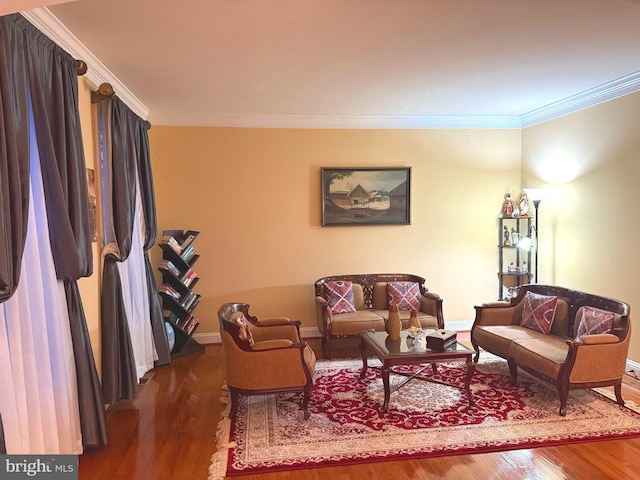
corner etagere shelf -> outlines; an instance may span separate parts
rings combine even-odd
[[[498,300],[505,300],[505,294],[504,289],[528,283],[532,280],[531,265],[531,250],[524,251],[517,247],[517,241],[510,237],[509,244],[506,244],[504,233],[506,229],[511,236],[514,232],[518,239],[528,235],[531,229],[531,217],[499,217],[498,236],[498,277],[499,281],[498,292]],[[509,261],[514,265],[514,271],[509,271]],[[526,264],[526,271],[523,270]]]
[[[163,252],[163,261],[157,266],[162,275],[162,283],[159,288],[159,292],[162,302],[164,320],[171,325],[175,334],[175,342],[171,351],[172,358],[203,350],[204,347],[192,338],[199,325],[199,320],[193,313],[200,300],[201,296],[192,291],[200,279],[192,268],[200,257],[196,254],[193,244],[200,232],[189,230],[164,230],[162,238],[158,244]]]

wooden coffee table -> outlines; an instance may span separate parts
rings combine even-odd
[[[364,379],[368,368],[367,359],[370,350],[382,363],[381,371],[384,389],[384,401],[382,410],[385,414],[388,410],[390,394],[392,393],[390,389],[389,376],[391,372],[409,377],[393,390],[397,390],[414,378],[434,383],[447,384],[434,378],[437,374],[436,363],[460,360],[466,363],[466,375],[464,388],[469,401],[469,405],[473,405],[475,401],[470,390],[470,382],[475,369],[475,365],[472,360],[475,351],[458,342],[453,343],[443,351],[431,350],[426,347],[426,339],[413,339],[408,336],[406,331],[401,331],[399,340],[392,341],[386,332],[368,330],[360,333],[361,340],[360,345],[360,350],[363,362],[363,367],[359,378]],[[416,372],[409,374],[392,370],[392,366],[407,365],[424,365],[431,364],[433,374],[429,377],[419,375],[429,366],[420,369]]]

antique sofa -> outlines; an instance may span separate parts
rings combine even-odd
[[[418,284],[415,290],[417,297],[417,308],[413,308],[417,313],[417,318],[423,328],[444,328],[444,321],[442,305],[442,299],[436,294],[429,292],[425,286],[425,278],[410,274],[382,273],[384,274],[358,274],[330,276],[318,279],[315,284],[316,321],[323,338],[323,346],[330,358],[332,339],[339,338],[358,337],[361,331],[371,329],[384,332],[389,311],[389,283],[406,282],[410,284]],[[327,287],[336,282],[350,282],[352,287],[354,311],[343,313],[336,313],[336,309],[332,307]],[[405,329],[409,326],[410,309],[403,309],[402,305],[398,305],[402,322]]]
[[[300,321],[292,321],[285,317],[259,319],[249,314],[249,305],[245,303],[225,303],[218,309],[218,315],[225,362],[224,368],[226,384],[231,395],[230,418],[234,418],[237,408],[239,395],[259,395],[268,393],[303,392],[303,415],[305,419],[309,418],[308,404],[310,400],[316,361],[316,357],[313,351],[300,337]]]
[[[530,284],[516,287],[515,296],[508,301],[488,303],[475,307],[476,316],[471,332],[471,341],[476,351],[475,362],[480,358],[480,348],[506,359],[509,365],[511,385],[516,385],[518,367],[555,385],[558,391],[560,400],[560,415],[565,417],[569,392],[572,389],[613,386],[618,404],[625,405],[620,392],[631,335],[630,306],[619,300],[555,286]],[[531,321],[538,322],[532,328]]]

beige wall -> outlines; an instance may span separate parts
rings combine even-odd
[[[631,213],[640,201],[640,93],[636,93],[523,130],[523,186],[549,186],[549,196],[540,204],[540,283],[551,283],[618,298],[628,303],[633,307],[640,304],[640,293],[634,277],[640,266],[638,243],[640,224]],[[633,335],[629,355],[630,360],[640,361],[640,343],[638,336]]]
[[[194,229],[202,232],[196,244],[201,257],[195,268],[202,277],[195,290],[203,296],[197,312],[202,323],[198,333],[218,332],[216,311],[225,301],[242,301],[252,304],[252,312],[260,317],[280,314],[303,320],[303,327],[315,327],[313,281],[326,275],[365,272],[406,272],[425,276],[428,288],[444,297],[445,321],[472,320],[475,304],[497,299],[496,219],[506,189],[519,194],[520,182],[521,131],[517,130],[321,130],[166,127],[155,126],[149,130],[160,236],[163,229]],[[412,166],[412,225],[406,226],[321,227],[320,167]],[[152,249],[152,263],[157,263],[162,255],[159,248]]]
[[[101,345],[100,322],[100,269],[101,261],[96,242],[92,243],[93,251],[93,275],[89,277],[80,279],[78,283],[82,300],[97,368],[99,376],[101,373]],[[91,102],[91,91],[97,88],[83,77],[79,77],[79,107],[83,138],[86,166],[95,170],[97,175],[98,165],[95,159]]]
[[[245,301],[252,304],[252,311],[259,316],[283,314],[302,319],[305,327],[315,327],[312,282],[319,277],[338,273],[403,271],[426,276],[429,289],[443,296],[446,321],[473,319],[473,305],[497,298],[496,218],[505,189],[517,196],[522,186],[547,186],[547,195],[540,207],[540,282],[562,285],[623,299],[633,306],[640,300],[633,278],[639,262],[635,243],[640,229],[625,213],[638,202],[640,101],[640,94],[633,94],[520,131],[516,130],[313,130],[153,127],[149,133],[156,191],[159,229],[182,228],[201,230],[197,245],[201,258],[196,267],[202,279],[195,290],[204,296],[197,312],[203,323],[198,333],[217,332],[216,309],[224,301]],[[320,172],[321,166],[412,166],[412,224],[408,226],[321,227]],[[92,343],[100,372],[99,256],[94,243],[94,276],[79,281]],[[80,109],[88,168],[95,165],[89,82],[80,78]],[[640,340],[631,344],[630,359],[640,362]],[[160,249],[151,249],[153,264],[160,260]]]

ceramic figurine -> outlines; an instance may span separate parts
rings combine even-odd
[[[506,246],[511,246],[511,236],[509,232],[508,227],[505,225],[503,228],[503,245]]]
[[[513,200],[511,198],[511,194],[509,193],[505,193],[501,212],[503,217],[512,217],[515,205]]]
[[[519,204],[520,206],[519,208],[521,217],[528,217],[529,215],[529,204],[528,195],[524,191],[521,196]]]

